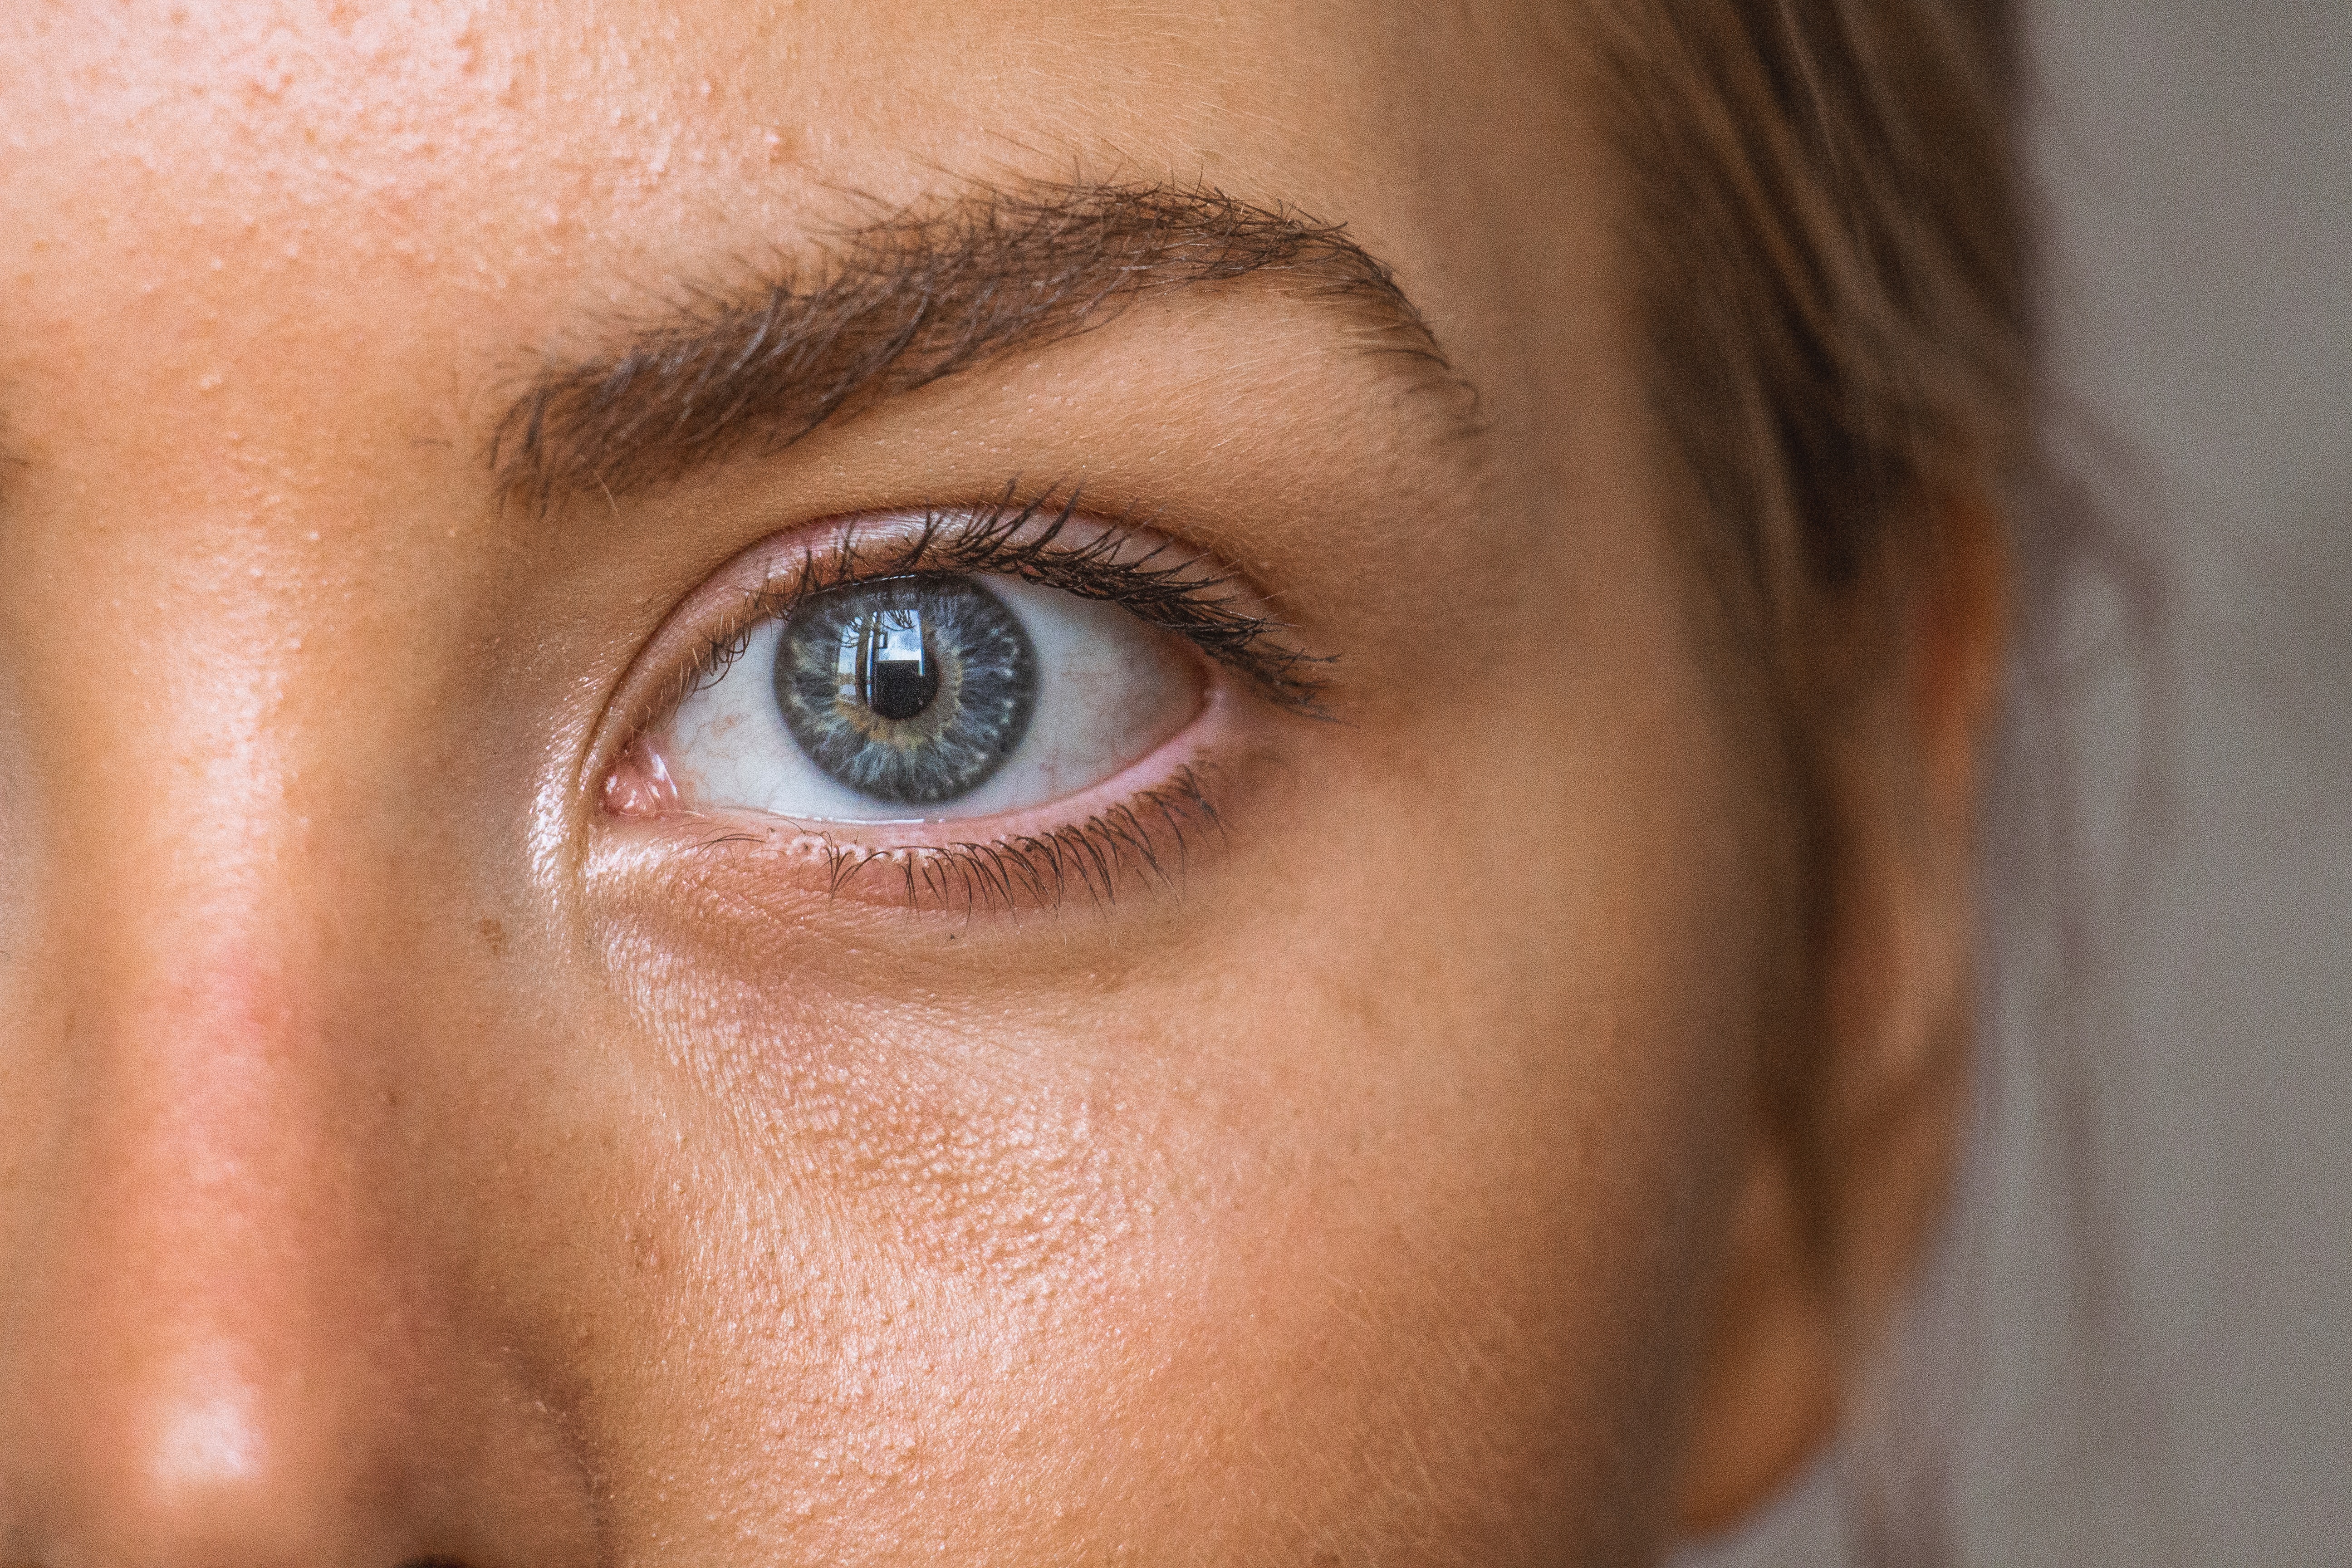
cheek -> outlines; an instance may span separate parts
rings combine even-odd
[[[874,1551],[1077,1558],[1141,1539],[1307,1561],[1327,1542],[1477,1541],[1496,1562],[1633,1531],[1662,1509],[1713,1236],[1736,1151],[1758,1000],[1760,921],[1737,817],[1707,784],[1728,771],[1670,717],[1633,719],[1583,762],[1556,746],[1514,754],[1530,715],[1506,715],[1470,747],[1494,765],[1457,769],[1408,748],[1310,773],[1323,828],[1236,846],[1263,865],[1142,913],[1045,919],[1005,935],[879,921],[831,932],[811,920],[788,945],[721,963],[662,913],[614,925],[608,955],[665,1107],[614,1220],[629,1236],[612,1343],[660,1347],[602,1374],[586,1415],[637,1529],[677,1529],[680,1498],[724,1499],[777,1550],[839,1561]],[[1471,854],[1429,824],[1452,820],[1509,832],[1515,853]],[[1296,802],[1276,792],[1240,816],[1290,822]]]

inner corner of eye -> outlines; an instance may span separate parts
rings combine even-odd
[[[679,807],[680,793],[663,750],[652,736],[641,734],[625,747],[606,771],[601,791],[601,805],[608,815],[625,818],[658,816]]]
[[[740,652],[688,691],[666,722],[624,752],[606,777],[604,803],[617,816],[646,816],[675,808],[754,812],[793,819],[880,823],[988,816],[1042,805],[1102,783],[1159,747],[1201,710],[1203,664],[1173,637],[1110,599],[1090,598],[1009,576],[940,574],[854,582],[806,594],[739,638]]]

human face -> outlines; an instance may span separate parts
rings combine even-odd
[[[2,23],[0,822],[0,1559],[30,1564],[1538,1562],[1639,1558],[1666,1528],[1779,945],[1771,811],[1728,721],[1653,473],[1611,261],[1609,205],[1569,48],[1540,18],[1483,7],[650,3],[500,7],[256,3],[14,6]],[[1144,626],[1131,573],[1087,612],[1069,575],[999,593],[1080,655],[1063,759],[989,805],[799,809],[788,752],[698,752],[677,700],[759,668],[811,562],[843,577],[907,567],[905,519],[932,512],[950,545],[1006,500],[1076,508],[1064,538],[1226,579],[1227,647]],[[869,372],[836,412],[786,363],[727,421],[679,390],[728,358],[781,275],[780,332],[843,331],[825,373]],[[1054,224],[1142,258],[953,352],[988,299],[1028,300]],[[687,376],[600,423],[592,375],[648,331]],[[1212,189],[1244,205],[1250,239],[1217,269]],[[945,314],[900,314],[919,262]]]

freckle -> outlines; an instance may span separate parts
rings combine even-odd
[[[486,945],[493,956],[501,956],[506,952],[509,942],[508,933],[499,921],[485,916],[479,921],[478,929]]]

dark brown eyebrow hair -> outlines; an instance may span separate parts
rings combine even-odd
[[[1368,349],[1401,356],[1412,374],[1459,385],[1434,336],[1385,266],[1334,226],[1209,189],[1106,184],[985,189],[928,208],[901,211],[820,245],[814,262],[778,268],[743,290],[704,292],[629,335],[616,353],[548,366],[496,425],[489,458],[502,498],[543,507],[566,495],[620,496],[742,450],[782,450],[841,413],[912,390],[1013,352],[1064,340],[1100,326],[1143,296],[1259,275],[1342,310]]]

